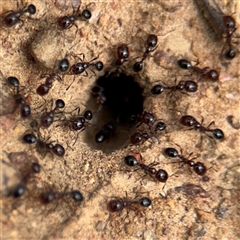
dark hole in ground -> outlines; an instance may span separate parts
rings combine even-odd
[[[104,76],[99,77],[91,91],[92,95],[87,105],[93,112],[94,117],[91,123],[92,127],[87,127],[85,131],[85,142],[92,148],[101,150],[106,153],[110,153],[122,147],[127,146],[129,137],[134,129],[134,121],[143,111],[143,105],[144,99],[143,94],[143,90],[131,75],[127,75],[122,72],[116,71],[111,73],[107,72]]]

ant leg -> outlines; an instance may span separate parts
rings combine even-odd
[[[208,128],[213,124],[215,124],[215,121],[214,121],[210,122],[210,123],[206,128],[206,129],[210,129]]]
[[[71,84],[70,82],[70,84],[66,89],[66,91],[69,90],[69,89],[74,82],[75,81],[75,77],[76,77],[74,74],[74,78],[72,82]]]

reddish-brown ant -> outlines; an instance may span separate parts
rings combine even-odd
[[[48,76],[45,81],[45,83],[40,85],[36,90],[36,93],[41,96],[43,96],[47,94],[52,87],[54,81],[56,77],[58,81],[62,81],[62,79],[59,75],[59,74],[67,71],[69,67],[69,63],[68,59],[62,59],[59,64],[58,69],[58,70],[48,75]]]
[[[199,79],[205,78],[210,79],[214,81],[217,81],[219,78],[219,73],[215,70],[208,67],[200,68],[196,66],[197,64],[198,66],[198,61],[197,63],[195,66],[191,66],[193,65],[187,60],[185,59],[181,59],[177,61],[180,68],[185,69],[191,69],[197,73],[198,75],[199,73]]]
[[[210,132],[212,133],[215,139],[219,140],[223,140],[224,138],[224,134],[222,130],[217,128],[216,129],[212,129],[208,128],[215,122],[213,121],[206,127],[205,127],[202,125],[203,121],[203,119],[201,123],[200,123],[193,117],[189,115],[184,115],[186,116],[182,116],[179,122],[180,122],[180,124],[188,127],[192,127],[192,129],[198,130],[203,133]]]
[[[9,13],[3,18],[3,22],[6,27],[12,27],[18,23],[19,22],[21,22],[23,25],[23,22],[20,17],[24,14],[26,13],[30,13],[28,14],[32,15],[36,13],[36,7],[32,4],[30,4],[26,9],[25,6],[22,10],[16,11],[8,11],[11,13]]]
[[[164,153],[169,157],[174,158],[178,158],[183,162],[181,163],[186,164],[192,168],[195,173],[201,176],[205,175],[207,169],[203,163],[199,162],[194,163],[196,162],[192,161],[197,158],[195,157],[191,159],[187,159],[193,154],[191,153],[187,158],[182,155],[182,148],[181,150],[181,154],[179,154],[177,150],[173,148],[166,148],[164,151]]]

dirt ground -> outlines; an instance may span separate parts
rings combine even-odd
[[[24,14],[21,18],[23,22],[11,28],[6,28],[1,24],[0,35],[1,85],[1,154],[1,211],[2,239],[155,239],[199,239],[203,240],[218,239],[240,239],[240,150],[239,146],[240,112],[240,92],[239,79],[240,73],[239,44],[235,46],[238,55],[230,61],[219,58],[225,40],[215,41],[214,32],[204,20],[193,1],[167,1],[161,0],[123,1],[82,1],[80,10],[87,8],[93,13],[89,22],[77,21],[75,26],[63,32],[57,28],[56,22],[59,17],[72,13],[72,6],[80,1],[67,0],[65,5],[63,0],[32,0],[37,9],[36,15]],[[74,134],[66,128],[57,127],[57,121],[48,129],[42,129],[41,134],[62,144],[67,149],[64,158],[48,155],[44,157],[36,152],[36,148],[23,143],[22,136],[29,128],[30,119],[22,120],[19,114],[19,108],[15,110],[13,95],[6,83],[6,77],[16,76],[23,87],[23,92],[32,108],[32,119],[39,119],[42,106],[52,99],[63,98],[66,104],[65,110],[70,111],[79,106],[81,110],[91,106],[91,88],[98,77],[103,75],[106,69],[111,69],[116,58],[116,46],[123,43],[129,44],[130,56],[123,69],[128,75],[134,75],[135,79],[144,90],[144,110],[153,113],[167,124],[166,132],[159,134],[159,141],[147,141],[137,146],[128,146],[128,141],[120,145],[115,138],[98,145],[87,129],[79,134],[76,144],[72,146]],[[36,94],[36,88],[45,81],[44,75],[52,73],[58,61],[70,53],[79,54],[84,52],[86,61],[98,56],[104,64],[104,70],[93,75],[89,70],[89,77],[79,76],[68,90],[66,91],[74,76],[66,74],[62,83],[56,80],[48,95],[42,98]],[[218,82],[206,81],[198,81],[198,91],[190,96],[176,92],[155,97],[150,94],[151,87],[159,80],[167,85],[173,85],[175,77],[179,80],[191,72],[179,68],[175,62],[181,58],[199,62],[199,67],[209,67],[220,71],[220,76]],[[124,165],[123,159],[132,149],[136,149],[142,154],[145,165],[156,161],[160,165],[155,167],[164,169],[170,174],[166,185],[157,182],[140,171],[133,171]],[[34,155],[44,170],[34,178],[30,180],[25,195],[16,199],[4,196],[4,192],[19,181],[21,174],[17,169],[29,161]],[[198,156],[197,160],[206,164],[209,181],[199,176],[188,167],[175,164],[162,153],[167,146],[179,149],[178,144],[182,149],[182,155],[187,156],[193,152],[193,156]],[[193,116],[199,121],[204,118],[204,126],[215,120],[213,127],[223,129],[226,138],[222,141],[214,140],[194,130],[189,131],[179,125],[180,116],[188,114]],[[117,214],[108,213],[107,202],[112,199],[126,197],[130,199],[138,199],[144,195],[152,199],[152,205],[140,212],[125,209]],[[74,189],[81,191],[85,200],[78,204],[67,198],[57,200],[45,206],[39,201],[39,194],[45,191],[70,191]],[[151,33],[158,36],[158,47],[145,62],[143,71],[137,74],[133,72],[131,67],[137,57],[141,57],[145,49],[146,36]],[[224,13],[233,16],[237,24],[236,36],[240,36],[240,1],[216,0]],[[17,9],[17,1],[1,1],[0,14]],[[102,120],[97,112],[88,128],[97,128]],[[19,158],[9,159],[9,153],[18,152]],[[74,64],[74,57],[69,57],[70,63]],[[201,135],[202,143],[198,144]],[[19,1],[20,7],[25,5]]]

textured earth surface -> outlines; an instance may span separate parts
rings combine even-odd
[[[240,63],[239,56],[230,61],[219,58],[225,40],[215,41],[214,32],[203,18],[193,1],[164,1],[160,0],[124,1],[82,1],[80,9],[88,8],[93,14],[89,22],[77,21],[75,26],[63,32],[57,29],[56,21],[59,17],[72,13],[72,6],[78,5],[79,1],[61,0],[51,1],[33,0],[37,10],[36,15],[22,17],[24,24],[19,24],[12,28],[6,28],[1,25],[0,33],[1,89],[1,167],[1,211],[2,239],[173,239],[240,239],[240,151],[239,144],[240,114],[239,110],[240,92],[239,80],[240,72]],[[90,90],[98,76],[102,76],[106,69],[111,69],[115,60],[116,46],[122,43],[129,44],[130,58],[124,65],[127,74],[132,74],[143,89],[145,98],[144,110],[154,113],[158,119],[163,119],[167,126],[166,132],[158,135],[159,141],[148,141],[138,146],[128,146],[128,142],[121,144],[117,141],[118,135],[98,147],[88,129],[79,134],[76,144],[72,147],[75,135],[65,128],[57,127],[57,122],[47,130],[41,130],[42,135],[59,142],[67,149],[64,158],[52,157],[50,153],[43,157],[37,153],[35,148],[24,144],[21,139],[25,131],[29,129],[30,120],[22,120],[19,115],[19,109],[15,109],[13,96],[6,84],[6,77],[15,75],[20,81],[24,93],[32,107],[32,115],[36,120],[41,113],[40,107],[48,100],[62,98],[66,104],[66,110],[70,111],[79,106],[81,110],[90,107],[91,97]],[[89,70],[88,77],[77,77],[71,87],[66,91],[74,76],[66,74],[62,82],[55,81],[51,90],[43,99],[36,94],[36,89],[44,80],[45,75],[51,73],[56,66],[56,62],[70,53],[79,54],[84,52],[86,60],[90,60],[99,55],[99,59],[104,62],[104,70],[94,75]],[[178,93],[168,94],[164,93],[158,97],[151,96],[150,89],[158,80],[168,85],[174,85],[175,78],[180,79],[191,73],[185,70],[180,70],[175,61],[181,58],[199,62],[199,67],[209,67],[220,71],[219,82],[199,81],[199,89],[195,94],[187,95]],[[136,149],[142,154],[145,164],[156,162],[169,173],[169,178],[165,186],[144,175],[141,171],[132,171],[123,164],[123,159],[132,149]],[[19,168],[36,156],[43,169],[37,177],[30,180],[27,192],[19,199],[7,198],[4,194],[10,187],[19,182],[21,175]],[[207,166],[209,181],[205,181],[186,166],[174,163],[163,155],[164,148],[171,147],[179,149],[177,145],[181,146],[183,155],[187,156],[191,153]],[[224,141],[216,141],[199,132],[187,130],[178,124],[179,117],[186,114],[193,115],[199,122],[203,118],[206,126],[213,120],[215,126],[222,129],[225,135]],[[107,209],[107,201],[116,197],[124,198],[127,194],[128,199],[137,199],[141,196],[147,196],[152,199],[152,206],[139,212],[125,209],[119,214],[110,214]],[[49,205],[43,205],[38,197],[41,192],[52,190],[56,192],[79,189],[84,194],[84,201],[77,205],[69,199],[60,199]],[[137,57],[141,56],[144,50],[146,36],[151,33],[158,35],[158,47],[145,62],[143,72],[134,75],[131,67]],[[232,15],[236,19],[237,25],[235,36],[240,36],[240,1],[218,0],[219,5],[225,14]],[[1,1],[0,14],[17,9],[17,1]],[[102,120],[98,112],[88,128],[97,128]],[[23,152],[17,154],[18,158],[10,158],[8,153]],[[74,65],[75,59],[70,56],[70,63]],[[199,145],[200,135],[203,141]],[[239,43],[236,47],[239,52]]]

